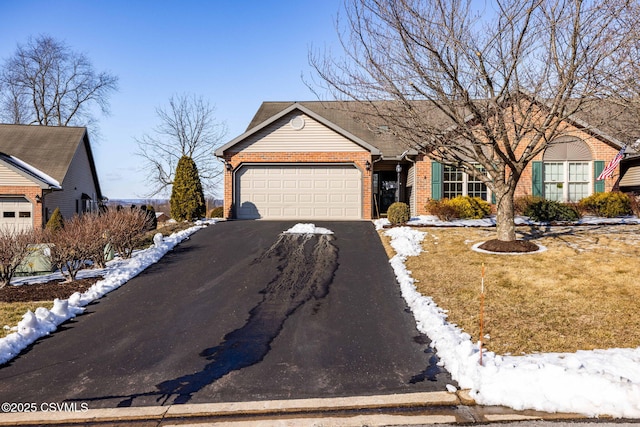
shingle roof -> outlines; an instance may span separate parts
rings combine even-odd
[[[0,152],[17,158],[50,176],[62,184],[68,171],[72,160],[80,144],[84,144],[88,155],[94,181],[96,185],[96,189],[101,197],[97,175],[86,129],[82,127],[62,127],[31,125],[20,125],[0,124]]]
[[[307,101],[303,102],[263,102],[247,128],[247,132],[265,121],[295,104],[302,106],[348,133],[366,142],[380,151],[383,157],[398,157],[410,148],[406,145],[400,142],[389,133],[381,129],[376,129],[370,124],[371,116],[364,120],[363,112],[355,109],[361,108],[361,103],[334,101]],[[388,124],[380,122],[381,127]]]
[[[307,101],[303,102],[263,102],[247,128],[247,132],[295,104],[299,104],[347,132],[365,141],[379,150],[385,158],[399,156],[407,150],[408,146],[400,142],[389,133],[372,128],[367,122],[371,121],[371,115],[361,121],[362,112],[357,110],[364,104],[357,102],[327,101]],[[614,104],[605,102],[594,103],[590,108],[575,114],[576,124],[582,127],[615,146],[632,143],[640,137],[640,128],[634,124],[640,124],[640,118],[632,117],[628,110]],[[416,102],[415,106],[422,109],[430,124],[436,128],[445,129],[454,124],[431,104],[426,102]],[[380,122],[379,127],[387,124]]]

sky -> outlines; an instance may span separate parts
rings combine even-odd
[[[90,138],[103,195],[110,199],[144,198],[150,188],[141,169],[142,159],[134,154],[137,148],[135,139],[152,133],[159,122],[155,109],[167,105],[171,95],[192,94],[202,97],[216,107],[216,119],[229,127],[223,144],[242,134],[263,101],[293,101],[316,100],[318,96],[306,85],[313,75],[308,59],[309,52],[337,48],[338,40],[335,23],[342,6],[342,0],[183,0],[177,1],[155,0],[0,0],[0,62],[13,55],[18,44],[25,44],[29,38],[44,34],[64,42],[72,49],[86,54],[97,71],[106,71],[119,77],[119,90],[110,97],[110,116],[98,115],[98,132]]]

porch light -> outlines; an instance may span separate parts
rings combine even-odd
[[[400,174],[402,170],[402,168],[400,164],[399,163],[396,165],[397,181],[395,196],[395,201],[398,202],[400,201]]]
[[[227,170],[228,171],[232,171],[233,169],[233,167],[231,163],[227,162],[226,161],[225,166]]]
[[[368,159],[367,161],[366,159],[365,166],[366,170],[369,171],[371,170],[371,164]]]
[[[400,164],[397,164],[396,168],[396,172],[399,174],[400,172],[401,174],[402,168]]]

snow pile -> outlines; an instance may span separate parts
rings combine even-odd
[[[42,307],[36,308],[35,313],[28,311],[12,333],[0,340],[0,364],[5,363],[18,355],[21,351],[39,338],[47,335],[57,329],[58,325],[76,316],[84,311],[84,306],[121,286],[149,266],[159,260],[179,243],[183,241],[196,231],[216,221],[199,222],[193,227],[173,234],[165,238],[154,236],[154,245],[145,250],[135,252],[130,259],[117,259],[109,262],[102,272],[104,279],[97,282],[90,288],[83,293],[76,292],[67,300],[56,299],[51,310]]]
[[[601,415],[630,418],[640,417],[640,349],[616,349],[527,355],[523,356],[502,356],[489,352],[483,353],[483,365],[479,366],[479,347],[471,341],[471,337],[455,326],[446,321],[446,313],[435,304],[431,298],[422,295],[417,291],[410,271],[406,269],[405,262],[408,256],[415,256],[421,252],[421,242],[426,234],[408,227],[400,227],[384,232],[392,238],[392,245],[398,253],[390,261],[399,282],[403,296],[414,314],[419,330],[429,336],[443,365],[462,388],[471,389],[471,394],[479,404],[508,406],[518,410],[531,409],[549,412],[572,412],[594,417]],[[394,245],[394,240],[402,242]]]
[[[422,226],[445,227],[492,227],[496,226],[496,217],[494,215],[480,219],[460,219],[448,221],[444,221],[433,215],[420,215],[422,216],[412,217],[407,223],[408,226]],[[586,216],[573,223],[566,223],[566,225],[601,225],[624,224],[640,224],[640,218],[633,216],[609,218]],[[516,225],[546,225],[546,223],[535,222],[524,216],[515,216],[514,220]],[[387,218],[382,218],[373,221],[377,231],[385,227],[391,225]]]
[[[334,234],[331,230],[324,228],[320,227],[316,227],[315,224],[309,223],[299,223],[284,232],[284,234]]]

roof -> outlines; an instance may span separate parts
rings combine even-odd
[[[87,130],[83,127],[66,127],[31,125],[22,125],[0,124],[0,152],[18,159],[30,166],[34,170],[41,172],[59,183],[63,182],[69,170],[72,160],[80,145],[84,144],[87,154],[98,197],[102,198]]]
[[[222,156],[225,150],[229,148],[280,118],[293,111],[298,110],[310,116],[326,126],[341,134],[347,138],[369,150],[375,155],[381,155],[386,158],[396,158],[406,152],[408,147],[397,142],[389,133],[373,130],[355,116],[352,111],[345,109],[346,103],[336,102],[308,101],[310,102],[263,102],[250,123],[245,133],[216,150],[215,155]]]
[[[216,150],[216,155],[221,157],[224,151],[296,108],[304,112],[310,113],[321,122],[356,142],[373,147],[385,158],[397,158],[406,153],[417,154],[414,149],[394,138],[391,132],[387,132],[383,123],[372,114],[365,112],[366,104],[354,101],[317,101],[291,102],[263,102],[249,124],[245,133]],[[611,145],[618,148],[625,144],[630,144],[640,138],[640,130],[632,124],[640,122],[640,118],[630,118],[628,110],[609,102],[599,100],[570,118],[574,124]],[[430,102],[415,101],[412,108],[419,108],[430,126],[445,130],[454,124]],[[377,128],[370,123],[380,121]],[[371,107],[376,108],[372,102]]]
[[[43,172],[14,156],[11,156],[0,152],[0,160],[19,173],[27,176],[40,182],[41,186],[44,188],[48,188],[60,190],[62,189],[59,182]]]

